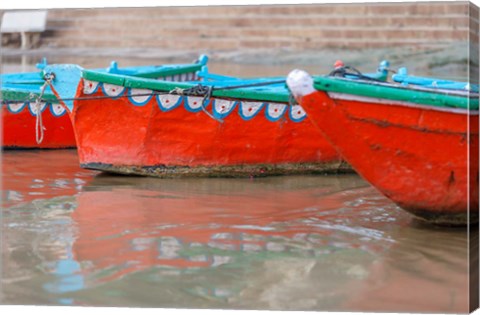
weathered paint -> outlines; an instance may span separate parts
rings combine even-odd
[[[132,103],[130,89],[162,89],[164,94],[176,87],[190,87],[194,85],[126,77],[103,75],[94,79],[102,79],[101,85],[118,83],[122,94],[111,97],[104,96],[110,92],[98,87],[93,94],[85,95],[85,83],[92,82],[92,71],[85,72],[78,85],[71,117],[74,124],[80,162],[83,166],[117,172],[145,175],[164,176],[182,172],[208,176],[232,171],[234,175],[247,176],[264,172],[274,174],[303,172],[307,169],[311,172],[328,171],[337,166],[340,158],[336,151],[326,140],[318,139],[314,127],[304,118],[305,114],[298,105],[287,109],[287,104],[274,102],[271,108],[269,103],[253,98],[223,98],[215,96],[204,104],[205,108],[215,119],[206,114],[190,97],[166,94],[158,95],[142,102]],[[263,95],[274,100],[278,99],[279,86],[270,91],[263,87],[260,92],[251,89],[244,91],[231,90],[231,94],[248,96]],[[62,73],[53,68],[47,69],[57,75],[53,83],[54,89],[63,82]],[[280,94],[288,95],[285,86]],[[226,91],[219,91],[221,95],[231,95]],[[278,111],[283,117],[275,116]]]
[[[66,148],[71,148],[76,146],[72,125],[64,107],[57,103],[42,103],[42,120],[45,127],[44,139],[39,145],[36,141],[36,114],[34,102],[10,102],[5,104],[2,113],[2,119],[3,139],[2,144],[4,148]]]
[[[315,163],[287,163],[265,164],[260,163],[256,164],[219,165],[197,166],[180,166],[158,165],[150,166],[122,165],[118,165],[98,163],[87,163],[81,164],[81,168],[96,170],[127,175],[138,175],[165,178],[213,177],[233,178],[240,177],[257,177],[299,174],[334,174],[351,173],[352,169],[349,165],[339,160],[335,160],[331,162]]]
[[[298,94],[298,100],[307,113],[309,118],[321,132],[322,138],[326,137],[357,172],[385,195],[404,209],[423,219],[440,224],[462,224],[478,222],[478,112],[437,110],[441,107],[431,106],[415,107],[378,102],[368,102],[361,99],[334,99],[316,85],[317,91],[304,95]],[[347,94],[358,95],[358,89],[350,88],[342,91]],[[468,94],[461,103],[468,102]]]

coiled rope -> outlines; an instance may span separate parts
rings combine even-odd
[[[38,97],[36,98],[35,103],[34,109],[36,114],[36,123],[35,128],[36,140],[37,144],[39,144],[43,142],[44,136],[44,132],[46,129],[43,125],[41,105],[42,101],[42,98],[45,92],[46,87],[51,85],[51,81],[53,80],[54,76],[52,75],[45,75],[44,79],[45,81],[41,88],[41,91]]]
[[[211,98],[213,91],[214,86],[204,86],[200,84],[186,89],[176,88],[170,91],[169,94],[179,95],[186,96],[199,96],[197,97],[203,96],[201,103],[201,108],[204,113],[211,118],[219,122],[223,123],[222,119],[216,117],[205,108],[205,102]]]

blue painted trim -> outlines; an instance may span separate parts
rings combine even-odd
[[[166,112],[170,111],[177,108],[182,102],[184,97],[182,96],[180,96],[177,102],[172,107],[168,108],[168,109],[162,106],[160,98],[161,95],[156,95],[156,99],[158,106],[159,107],[161,111]]]
[[[153,97],[153,94],[148,97],[145,102],[137,102],[133,99],[131,95],[132,91],[132,88],[129,88],[127,92],[129,101],[134,105],[137,106],[143,106],[150,102]],[[153,91],[151,92],[153,93]]]
[[[203,54],[201,55],[200,55],[197,61],[197,62],[203,66],[206,66],[208,62],[208,56],[204,54]]]
[[[17,114],[23,111],[27,105],[28,102],[23,102],[23,104],[18,111],[12,111],[9,107],[8,105],[11,103],[19,103],[17,102],[10,102],[6,101],[7,109],[10,113],[15,114]]]
[[[36,68],[40,70],[43,70],[48,64],[47,59],[48,58],[44,57],[40,60],[40,62],[36,64]]]
[[[222,113],[217,112],[215,106],[216,100],[215,98],[212,102],[213,116],[216,118],[222,119],[228,116],[231,112],[235,110],[235,108],[239,103],[239,101],[232,101],[234,102],[231,108],[228,112]]]
[[[291,106],[288,112],[289,112],[289,116],[290,120],[292,120],[294,122],[302,122],[307,116],[306,114],[302,117],[299,119],[295,119],[292,115],[293,106]]]
[[[60,117],[64,116],[67,112],[67,110],[65,110],[65,107],[63,113],[59,115],[55,114],[54,109],[53,111],[53,107],[54,105],[58,105],[63,106],[59,104],[47,103],[47,107],[48,106],[51,113],[54,117]]]
[[[195,109],[191,107],[188,101],[188,97],[183,98],[185,99],[184,106],[185,104],[185,109],[190,112],[195,113],[202,111],[202,107]],[[203,107],[205,108],[207,107],[209,103],[209,99],[207,99],[205,103],[204,101]],[[204,104],[207,103],[206,105]]]
[[[122,88],[121,92],[117,95],[119,96],[111,96],[107,94],[104,88],[104,84],[100,82],[99,81],[99,85],[101,85],[101,88],[104,95],[107,96],[112,99],[117,99],[123,96],[125,92],[126,88],[122,86],[118,86]]]
[[[285,104],[284,108],[282,112],[279,116],[278,118],[271,117],[268,112],[268,105],[271,103],[266,103],[265,110],[265,115],[268,120],[272,122],[276,122],[283,118],[285,118],[285,114],[288,108],[289,107]]]
[[[397,74],[392,76],[392,80],[405,86],[411,85],[415,85],[422,86],[428,88],[435,89],[439,89],[460,90],[467,91],[468,82],[463,82],[432,78],[425,77],[421,77],[408,75],[407,68],[403,67],[399,68]],[[475,84],[470,84],[470,91],[475,92],[479,92],[479,86]]]
[[[252,119],[257,116],[260,112],[266,108],[265,104],[267,103],[262,102],[259,109],[258,110],[255,114],[249,117],[243,115],[242,108],[244,102],[239,102],[238,110],[239,114],[243,119],[247,121]]]

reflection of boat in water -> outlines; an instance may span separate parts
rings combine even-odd
[[[1,185],[3,193],[2,196],[2,207],[9,207],[17,204],[30,202],[36,199],[46,199],[61,196],[66,196],[73,195],[79,192],[82,188],[92,177],[95,172],[81,169],[78,165],[76,151],[68,150],[56,150],[54,151],[42,151],[41,154],[37,151],[8,151],[2,152],[2,157],[1,161],[2,171]]]
[[[333,223],[355,214],[344,212],[344,196],[353,193],[349,190],[366,184],[353,174],[348,181],[333,177],[293,177],[256,180],[239,179],[189,179],[160,181],[150,178],[134,178],[97,176],[76,199],[78,204],[71,216],[78,229],[73,249],[76,261],[90,261],[100,271],[114,265],[123,267],[110,270],[100,281],[111,281],[127,274],[153,267],[163,269],[169,273],[201,268],[213,268],[223,265],[241,265],[250,260],[296,257],[317,257],[327,254],[341,244],[336,239],[341,233],[356,234],[361,238],[382,238],[374,229],[343,226]],[[381,250],[382,245],[370,243],[370,251]]]
[[[33,255],[26,258],[18,253],[4,258],[8,282],[14,275],[23,276],[10,265],[12,260],[22,267],[29,259],[44,272],[31,281],[18,282],[18,290],[32,283],[57,303],[94,305],[184,307],[334,310],[369,309],[367,301],[380,296],[385,297],[385,304],[375,303],[379,308],[398,306],[397,310],[410,309],[427,309],[428,300],[434,309],[447,303],[432,303],[446,292],[462,293],[460,286],[465,265],[462,232],[425,229],[411,224],[411,217],[354,175],[337,177],[314,176],[263,178],[258,180],[219,179],[161,180],[151,178],[96,176],[75,196],[52,198],[32,205],[32,211],[23,205],[25,212],[35,213],[31,230],[15,228],[11,217],[14,211],[8,211],[4,221],[7,227],[4,231],[12,252],[26,246]],[[395,293],[400,288],[408,293],[397,299],[405,305],[395,304],[396,299],[386,292]],[[429,287],[429,293],[423,296],[417,292]],[[367,298],[359,303],[354,297],[363,295]],[[440,241],[427,247],[432,238]],[[39,204],[44,211],[35,212]],[[457,310],[458,303],[451,310]]]

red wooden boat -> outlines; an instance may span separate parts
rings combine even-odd
[[[57,148],[70,148],[75,147],[75,141],[73,129],[68,115],[64,107],[59,104],[51,92],[47,92],[42,96],[42,100],[39,105],[40,117],[37,117],[38,108],[35,101],[40,95],[41,84],[26,84],[10,85],[2,82],[1,93],[2,115],[1,113],[2,125],[2,148],[39,148],[43,149],[48,148],[52,149]]]
[[[254,79],[247,81],[233,79],[201,84],[216,85],[210,95],[175,94],[171,91],[200,89],[197,83],[176,83],[100,73],[75,67],[52,66],[45,69],[45,73],[54,75],[53,89],[59,99],[66,99],[65,104],[70,110],[76,136],[81,167],[119,173],[164,177],[187,176],[247,176],[337,171],[342,164],[338,153],[326,140],[313,137],[315,129],[299,105],[288,107],[289,94],[283,83],[265,87],[229,89],[233,86],[262,83],[267,79]],[[76,86],[76,93],[62,93],[71,86]]]
[[[478,93],[465,90],[452,90],[431,88],[420,86],[373,82],[334,77],[317,77],[313,80],[305,71],[295,70],[288,77],[287,84],[321,134],[329,140],[356,171],[386,196],[404,209],[425,220],[441,224],[461,224],[478,222]]]
[[[60,104],[48,86],[41,92],[44,83],[39,72],[4,74],[0,76],[1,85],[0,90],[0,100],[3,109],[1,114],[3,139],[2,148],[15,148],[46,149],[71,148],[76,147],[74,132],[67,110]],[[176,65],[127,67],[118,68],[117,63],[113,62],[109,68],[95,70],[100,72],[120,74],[126,74],[139,77],[156,78],[166,78],[172,70],[187,69],[191,72],[199,71],[203,65],[198,63],[194,64]],[[45,67],[46,63],[37,65],[41,68]],[[36,104],[37,98],[41,98],[40,103]],[[38,110],[42,115],[37,115]]]

